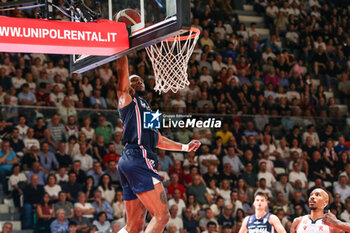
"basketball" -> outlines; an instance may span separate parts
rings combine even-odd
[[[138,11],[137,11],[133,9],[125,9],[121,11],[120,11],[115,15],[114,20],[118,22],[124,22],[127,26],[129,25],[133,25],[137,24],[141,22],[141,17]]]

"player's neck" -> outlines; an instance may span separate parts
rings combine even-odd
[[[318,219],[323,217],[324,215],[323,210],[311,210],[310,216],[313,221],[317,220]]]
[[[256,210],[255,213],[256,218],[260,219],[261,218],[265,216],[266,215],[266,211],[264,210]]]

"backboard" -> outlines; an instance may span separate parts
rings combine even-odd
[[[106,19],[113,20],[113,16],[121,10],[129,8],[137,10],[141,16],[141,23],[129,27],[129,38],[130,48],[127,50],[111,56],[71,55],[71,72],[76,73],[81,73],[87,71],[96,67],[115,60],[120,57],[130,53],[144,48],[180,33],[185,30],[189,29],[191,24],[190,19],[190,0],[106,0],[95,1],[91,0],[85,0],[84,4],[92,10],[101,14],[101,18]]]

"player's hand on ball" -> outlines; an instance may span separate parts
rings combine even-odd
[[[193,151],[195,151],[200,147],[201,143],[201,142],[197,140],[193,140],[187,145],[189,145],[189,149],[188,152]]]

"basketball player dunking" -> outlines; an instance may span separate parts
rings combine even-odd
[[[326,225],[323,221],[324,216],[325,218],[324,209],[328,204],[329,197],[326,191],[320,188],[315,188],[311,193],[309,199],[309,207],[311,211],[309,215],[302,216],[297,218],[293,221],[291,229],[291,233],[335,233],[342,231],[328,226],[332,224]]]
[[[243,221],[239,233],[274,233],[275,231],[278,233],[287,233],[277,216],[270,213],[266,211],[268,206],[267,197],[264,193],[258,192],[255,196],[254,202],[253,204],[255,208],[255,214],[246,217]]]
[[[122,142],[125,147],[118,164],[118,171],[120,175],[124,198],[127,217],[127,225],[118,232],[121,233],[140,233],[143,229],[147,209],[153,217],[144,232],[147,233],[161,233],[169,219],[169,214],[166,195],[160,177],[157,172],[158,162],[157,155],[152,151],[156,148],[175,151],[196,151],[200,145],[200,141],[194,140],[185,145],[174,142],[161,135],[157,130],[143,128],[144,112],[151,110],[146,100],[140,97],[137,93],[144,91],[144,84],[142,78],[136,75],[129,76],[127,57],[123,57],[117,60],[117,71],[119,80],[119,84],[117,92],[118,98],[118,108],[121,119],[123,123],[124,131]]]

